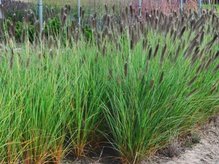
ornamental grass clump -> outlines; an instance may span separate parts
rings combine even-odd
[[[135,22],[128,23],[123,19],[122,21],[127,23],[122,29],[128,29],[128,37],[123,40],[119,51],[114,49],[109,49],[108,54],[117,54],[113,58],[110,56],[111,61],[116,60],[113,65],[108,68],[110,73],[110,79],[105,83],[108,87],[107,96],[109,102],[104,106],[106,121],[110,129],[109,134],[109,140],[121,154],[121,160],[125,163],[137,163],[143,158],[148,155],[154,154],[158,148],[165,147],[172,137],[187,132],[198,123],[204,121],[205,117],[210,115],[218,110],[218,76],[218,71],[214,71],[218,68],[218,60],[215,59],[218,53],[218,45],[219,37],[217,33],[214,29],[207,31],[208,25],[202,24],[212,19],[215,15],[209,17],[205,15],[195,21],[193,25],[189,23],[193,20],[189,16],[172,18],[165,16],[159,12],[154,15],[146,15],[145,19]],[[165,19],[170,19],[170,24],[165,23]],[[218,25],[218,19],[214,23]],[[213,28],[218,28],[215,24]]]
[[[73,153],[78,157],[86,156],[86,146],[95,140],[95,136],[99,134],[98,128],[102,120],[100,116],[103,89],[104,87],[101,78],[102,74],[96,74],[96,67],[94,63],[95,56],[91,52],[88,56],[84,56],[89,52],[83,46],[75,52],[73,49],[67,49],[58,48],[55,50],[47,49],[47,46],[43,47],[33,47],[30,45],[17,50],[12,48],[12,52],[1,54],[6,57],[2,60],[1,79],[1,103],[2,131],[1,136],[2,140],[1,151],[1,159],[3,163],[12,163],[16,162],[33,163],[39,163],[50,162],[59,163],[67,153]],[[11,50],[6,47],[5,51]],[[97,51],[93,48],[93,52]]]
[[[138,51],[143,48],[141,44],[136,46],[134,50],[130,54],[128,62],[124,60],[120,59],[121,63],[114,63],[112,78],[108,83],[108,97],[110,105],[105,107],[105,115],[112,136],[111,141],[115,147],[120,152],[124,163],[138,163],[141,158],[155,153],[157,148],[164,147],[169,141],[171,137],[190,130],[197,123],[203,121],[203,118],[210,115],[218,110],[218,88],[214,86],[218,84],[218,72],[214,71],[219,60],[211,60],[202,62],[197,60],[193,65],[191,59],[185,59],[184,53],[185,49],[181,48],[179,56],[175,60],[176,49],[170,50],[171,44],[167,45],[167,49],[164,55],[164,48],[160,48],[156,57],[152,58],[149,56],[151,52],[149,48],[145,51]],[[198,73],[197,72],[200,65],[203,65],[202,71]],[[152,45],[155,51],[156,44]],[[162,44],[161,39],[158,43]],[[168,38],[163,41],[167,42]],[[175,45],[181,44],[176,42]],[[122,65],[125,65],[124,70]],[[211,54],[213,56],[215,52]]]

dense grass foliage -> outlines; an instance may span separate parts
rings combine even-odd
[[[164,147],[170,142],[172,138],[186,133],[219,111],[219,38],[218,34],[219,28],[219,19],[215,13],[211,12],[204,13],[201,17],[194,13],[179,15],[175,14],[167,16],[154,10],[141,18],[135,15],[132,8],[124,10],[119,18],[111,14],[106,7],[107,12],[102,19],[92,16],[86,25],[89,32],[67,21],[61,22],[56,29],[47,28],[41,39],[38,38],[37,31],[29,40],[30,32],[24,32],[20,41],[14,37],[12,27],[5,25],[0,46],[1,51],[0,82],[0,159],[1,163],[44,163],[48,162],[59,163],[65,155],[70,153],[77,157],[85,157],[97,147],[101,148],[101,143],[108,142],[118,152],[123,163],[137,163]],[[28,23],[24,22],[26,29],[30,27]]]
[[[214,4],[212,5],[206,4],[202,7],[205,9],[213,9],[211,8],[215,9],[219,14],[219,4]]]

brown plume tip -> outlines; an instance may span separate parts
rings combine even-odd
[[[164,48],[163,48],[160,60],[161,64],[163,62],[165,53],[166,53],[167,45],[165,44]]]
[[[148,56],[148,60],[150,60],[152,56],[152,47],[150,47]]]
[[[218,50],[215,55],[214,58],[215,61],[218,57],[219,59],[219,50]]]
[[[113,71],[110,67],[109,72],[109,79],[112,79],[113,75]]]
[[[11,48],[11,52],[10,63],[10,69],[12,69],[14,61],[14,52],[13,48]]]
[[[159,49],[159,43],[158,43],[155,49],[154,53],[154,57],[156,57],[157,54]]]
[[[106,3],[104,7],[105,7],[105,12],[108,13],[108,7]]]
[[[188,95],[188,97],[192,96],[195,92],[197,92],[198,89],[196,88],[192,90]]]
[[[115,13],[115,5],[114,3],[112,7],[113,13]]]
[[[186,29],[186,26],[184,26],[181,31],[179,37],[182,37]]]
[[[154,80],[151,80],[150,83],[150,88],[152,89],[154,86]]]
[[[205,69],[208,69],[212,61],[212,59],[209,59],[205,66]]]
[[[134,10],[132,5],[130,5],[129,9],[130,7],[130,14],[133,18],[134,12],[133,14],[134,11],[132,10]]]
[[[124,66],[124,73],[126,77],[128,74],[128,63],[126,62]]]
[[[214,72],[216,73],[219,69],[219,64],[215,67]]]
[[[160,76],[159,83],[160,85],[163,81],[164,77],[164,72],[162,72]]]
[[[210,93],[213,94],[217,89],[218,88],[217,85],[214,85],[211,89]]]
[[[143,39],[143,44],[142,42],[143,46],[144,51],[147,47],[147,39]]]
[[[194,76],[188,83],[188,86],[190,86],[194,83],[198,76]]]

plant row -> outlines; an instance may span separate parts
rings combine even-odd
[[[175,137],[186,133],[219,111],[219,38],[218,34],[219,19],[213,12],[205,13],[200,17],[193,13],[181,15],[174,14],[168,16],[156,11],[149,12],[143,17],[137,17],[132,10],[127,8],[118,17],[106,13],[101,20],[101,26],[97,25],[98,20],[94,15],[91,19],[89,26],[91,30],[89,40],[82,29],[67,24],[54,35],[48,35],[39,40],[34,37],[31,41],[25,32],[23,43],[19,42],[6,29],[0,53],[0,133],[0,163],[60,163],[66,155],[71,154],[75,157],[82,157],[87,156],[107,143],[114,149],[123,163],[138,163],[142,160],[152,155],[165,146]]]

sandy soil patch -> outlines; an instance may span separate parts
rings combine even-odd
[[[186,148],[184,153],[180,154],[180,156],[179,157],[175,157],[171,159],[169,158],[160,158],[155,161],[157,162],[152,162],[150,163],[161,164],[219,164],[219,116],[214,118],[213,119],[210,124],[206,125],[201,129],[200,137],[200,143],[199,143],[195,145],[191,148]]]

